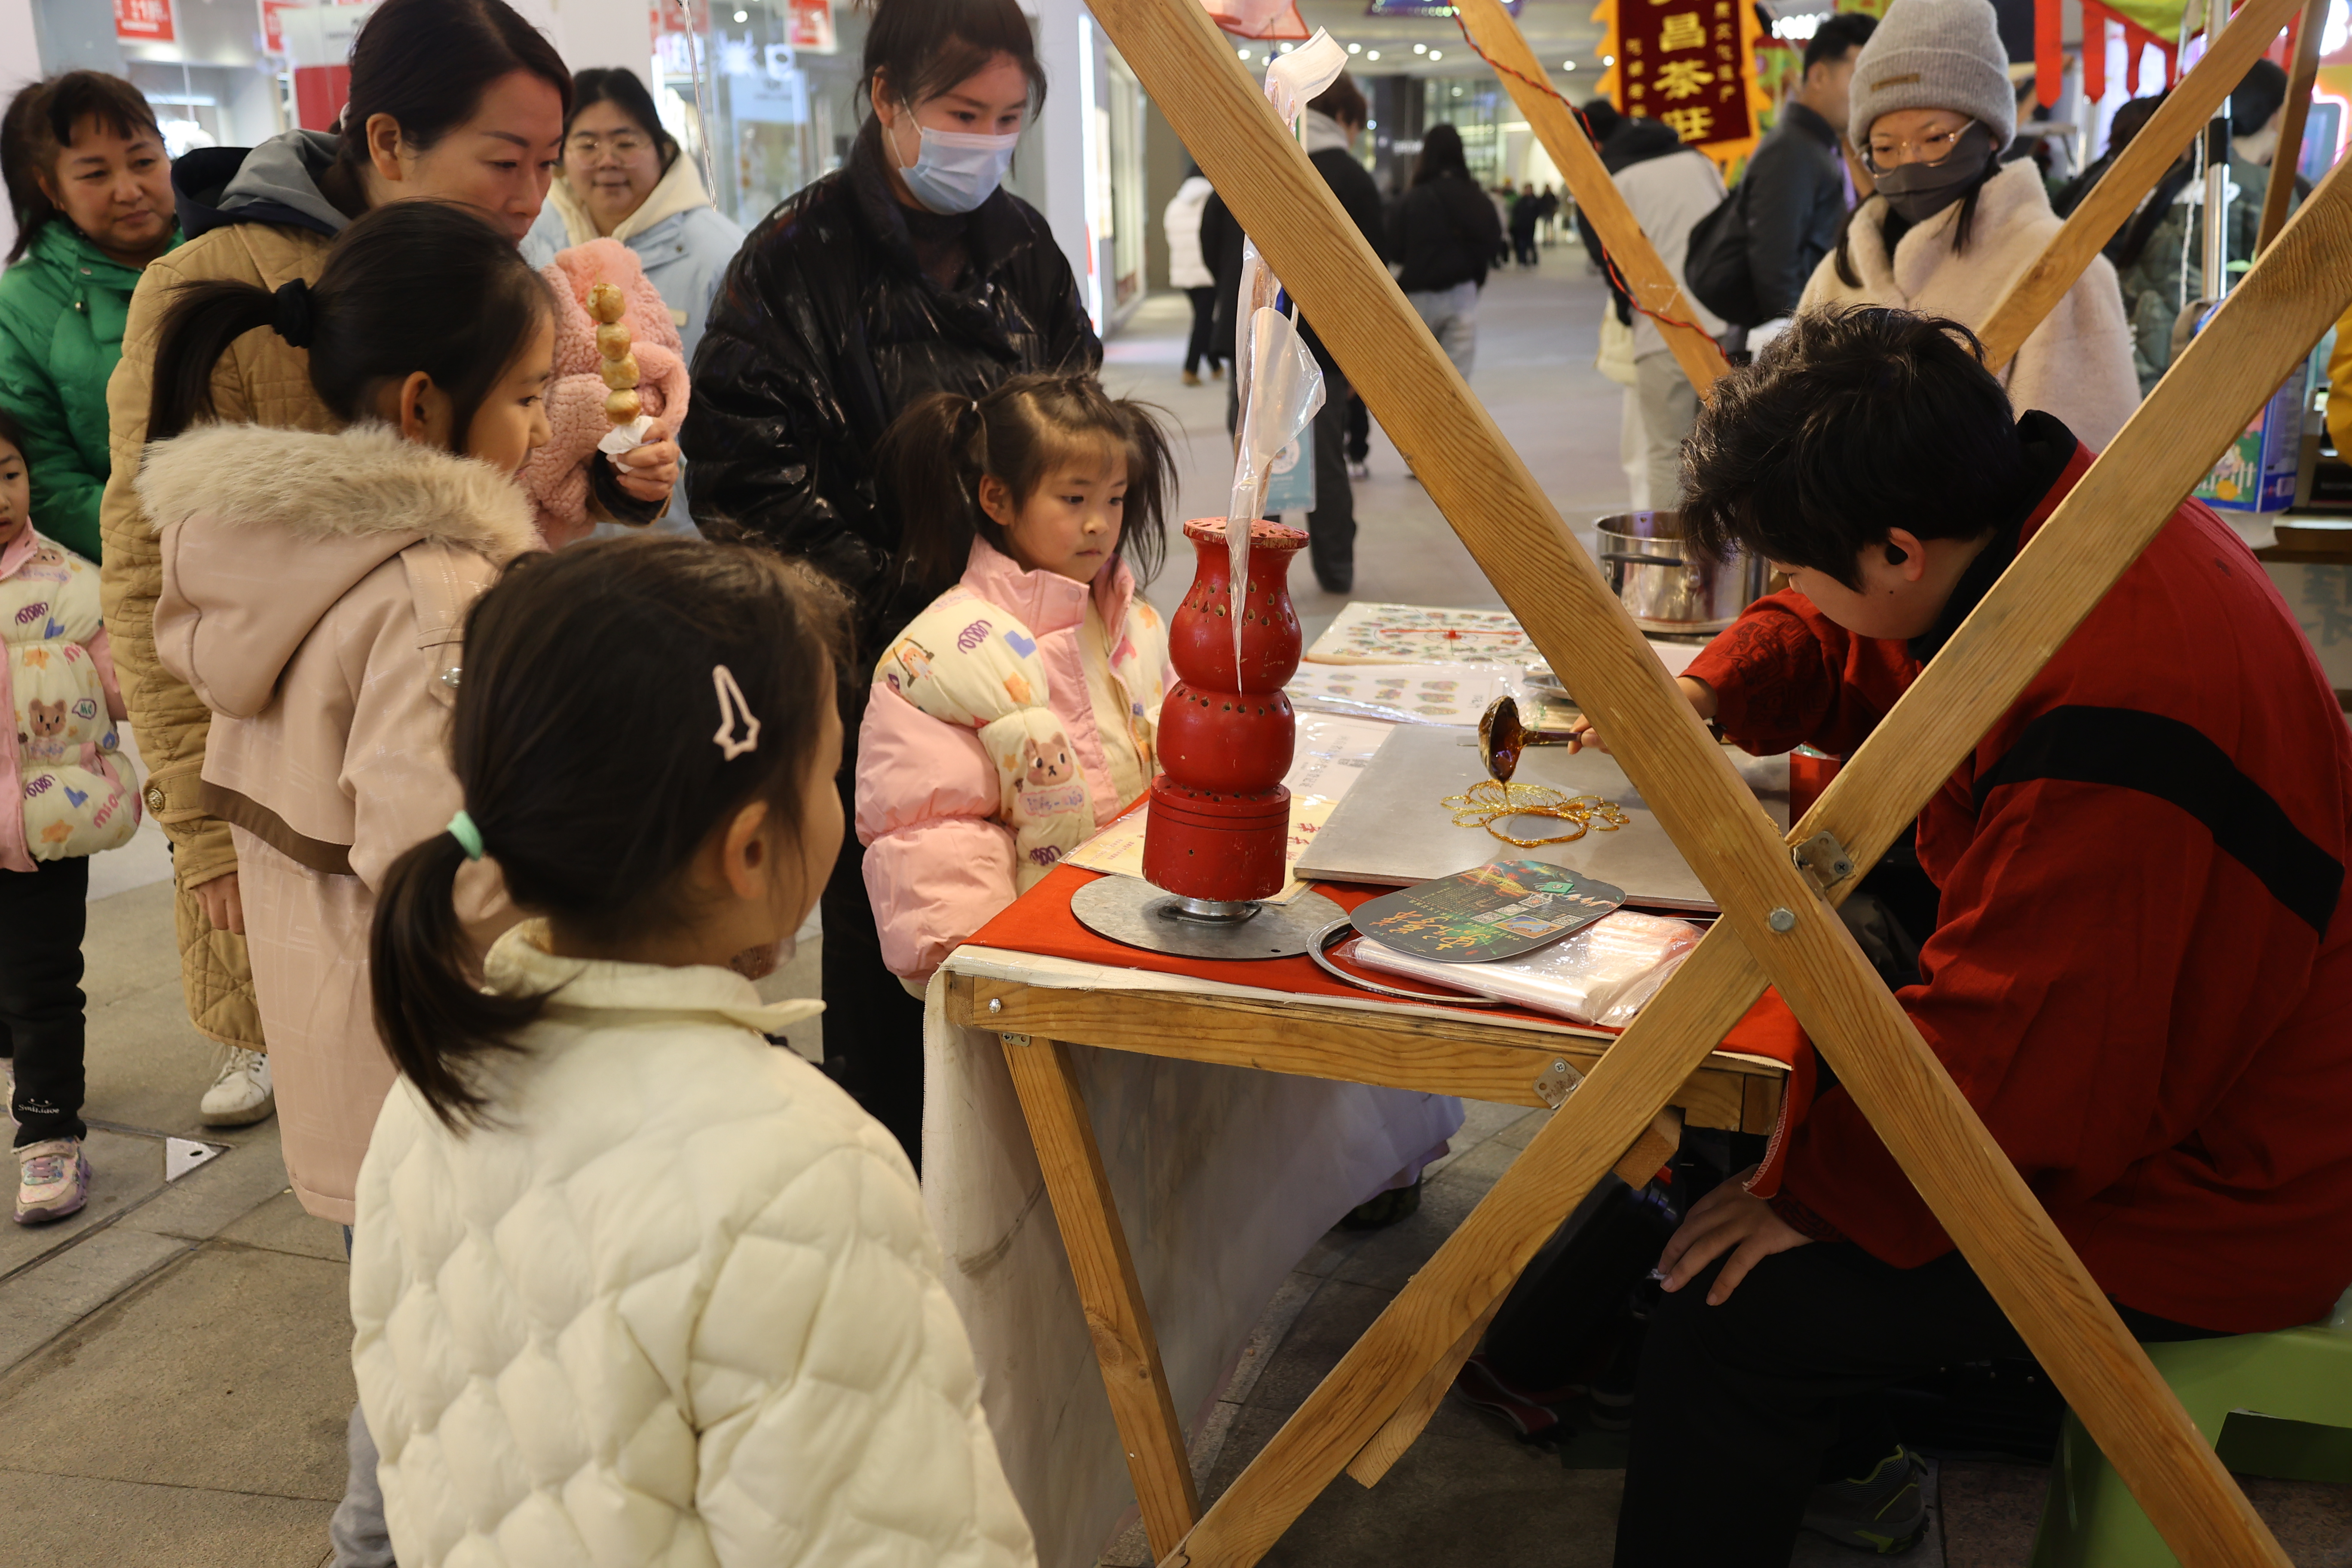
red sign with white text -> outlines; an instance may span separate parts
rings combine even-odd
[[[1655,119],[1675,132],[1684,142],[1701,146],[1749,140],[1756,132],[1748,100],[1738,0],[1620,0],[1616,9],[1616,99],[1622,113]]]
[[[117,37],[126,40],[143,42],[168,43],[176,41],[170,0],[112,0]]]

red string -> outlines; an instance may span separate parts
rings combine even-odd
[[[1495,58],[1477,43],[1462,18],[1458,5],[1449,9],[1465,45],[1495,71],[1532,86],[1565,107],[1597,151],[1599,142],[1580,109],[1565,98],[1548,79],[1537,79]],[[1713,335],[1696,322],[1679,319],[1643,306],[1622,275],[1604,243],[1601,258],[1610,279],[1634,311],[1669,326],[1684,329],[1713,341]]]

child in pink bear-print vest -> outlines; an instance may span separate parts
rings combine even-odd
[[[944,957],[1149,787],[1160,705],[1171,683],[1164,621],[1138,594],[1137,570],[1156,570],[1164,553],[1164,506],[1174,486],[1164,435],[1141,405],[1108,397],[1091,375],[1019,377],[976,399],[943,392],[911,405],[884,436],[876,464],[902,531],[896,581],[937,595],[882,655],[858,738],[855,821],[886,964],[917,993]]]
[[[84,1014],[80,985],[89,879],[87,857],[128,843],[142,816],[137,778],[119,748],[124,709],[100,616],[98,567],[35,531],[29,515],[29,476],[21,432],[0,412],[0,692],[12,721],[0,731],[0,1044],[12,1113],[18,1179],[14,1215],[19,1225],[45,1224],[79,1211],[86,1202],[90,1171],[83,1152]]]

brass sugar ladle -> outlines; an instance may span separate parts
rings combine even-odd
[[[1496,698],[1486,710],[1479,722],[1479,748],[1483,764],[1493,780],[1507,784],[1515,773],[1522,752],[1526,747],[1567,745],[1576,739],[1576,731],[1565,730],[1530,730],[1523,725],[1515,698],[1507,694]]]

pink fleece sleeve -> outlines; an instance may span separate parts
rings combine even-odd
[[[861,727],[857,764],[856,832],[866,850],[863,868],[887,967],[903,978],[925,981],[947,955],[1014,899],[1014,837],[993,819],[1000,807],[999,778],[975,731],[928,716],[885,686],[875,687]]]
[[[127,720],[127,711],[110,650],[110,640],[104,627],[100,626],[84,646],[89,653],[106,698],[110,717],[119,721]]]

